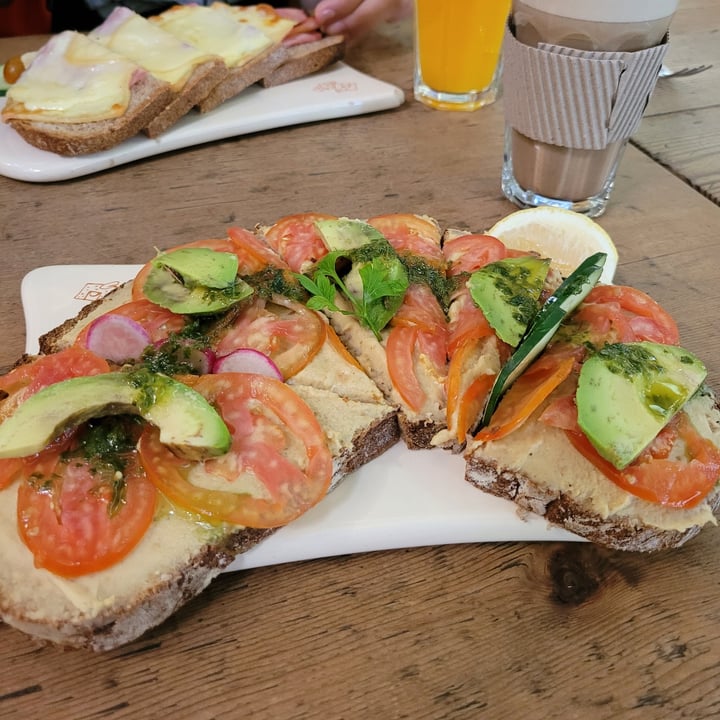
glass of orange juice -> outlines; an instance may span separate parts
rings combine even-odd
[[[415,66],[414,89],[415,98],[425,104],[438,109],[470,111],[494,102],[499,94],[501,43],[512,0],[415,0]]]

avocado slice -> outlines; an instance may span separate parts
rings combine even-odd
[[[253,294],[252,288],[237,276],[238,268],[238,259],[236,255],[200,247],[196,248],[183,248],[158,255],[152,262],[152,268],[146,279],[143,289],[145,296],[152,302],[179,314],[211,314],[223,311]]]
[[[383,234],[370,225],[359,220],[354,220],[346,218],[342,218],[335,220],[318,220],[315,225],[329,251],[341,251],[345,252],[356,249],[375,241],[381,240],[387,242]]]
[[[599,252],[585,259],[544,303],[533,319],[519,345],[501,369],[494,382],[480,418],[471,433],[475,434],[482,428],[488,425],[501,397],[512,384],[547,346],[564,319],[578,307],[599,280],[607,257],[605,253]]]
[[[488,322],[500,339],[514,347],[518,345],[531,321],[538,311],[540,298],[550,265],[549,259],[529,255],[503,259],[486,265],[471,275],[466,284],[474,302],[483,312]]]
[[[233,283],[238,271],[238,257],[232,253],[215,251],[209,248],[200,247],[196,248],[182,248],[158,255],[152,263],[172,270],[188,284],[199,285],[215,288],[223,288]]]
[[[24,457],[41,451],[68,427],[76,426],[94,417],[122,414],[138,414],[160,428],[160,440],[181,454],[192,459],[223,454],[230,448],[231,435],[221,417],[202,395],[186,385],[167,376],[143,371],[128,373],[116,372],[73,378],[47,386],[31,396],[0,424],[0,458]]]
[[[695,393],[706,379],[707,371],[703,363],[694,355],[681,347],[648,342],[608,344],[589,357],[581,368],[576,395],[579,425],[599,454],[619,469],[627,467],[650,443],[661,430]]]

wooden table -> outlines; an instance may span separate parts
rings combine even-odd
[[[307,562],[224,575],[168,622],[132,645],[101,656],[39,647],[11,628],[0,626],[0,717],[6,718],[417,718],[711,718],[720,715],[720,587],[718,580],[720,530],[709,528],[679,551],[648,556],[609,552],[587,544],[508,543],[417,548]],[[408,25],[383,28],[350,54],[351,64],[404,88],[408,103],[395,111],[263,133],[199,147],[73,181],[38,186],[0,178],[0,249],[3,265],[0,292],[0,366],[10,365],[23,351],[25,339],[19,288],[24,273],[46,264],[142,262],[153,248],[223,234],[229,224],[251,225],[308,209],[361,217],[389,211],[424,212],[448,224],[481,230],[514,209],[500,193],[502,102],[470,115],[431,111],[411,100],[411,33]],[[714,69],[693,78],[661,82],[633,146],[626,152],[610,207],[601,220],[621,252],[617,281],[636,285],[655,296],[678,319],[685,345],[705,358],[713,386],[720,387],[717,272],[720,256],[718,76],[720,7],[714,0],[682,0],[674,25],[668,64],[714,63]],[[1,41],[0,58],[31,40]]]

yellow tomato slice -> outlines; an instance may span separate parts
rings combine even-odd
[[[488,426],[475,435],[476,440],[485,441],[497,440],[507,435],[523,424],[542,403],[571,373],[575,360],[573,356],[556,357],[547,354],[538,360],[515,381],[500,402]]]
[[[255,528],[271,528],[285,525],[306,511],[324,496],[331,482],[332,458],[322,429],[309,407],[286,384],[264,376],[241,373],[222,373],[203,376],[193,383],[194,389],[206,397],[218,410],[233,434],[232,446],[227,454],[201,462],[182,460],[159,442],[157,430],[148,426],[139,443],[140,457],[150,479],[160,492],[176,505],[197,513],[211,521]]]

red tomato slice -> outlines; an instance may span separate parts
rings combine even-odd
[[[4,375],[0,376],[0,390],[11,395],[22,390],[28,390],[35,393],[42,388],[69,378],[109,372],[109,366],[106,360],[85,349],[76,347],[71,347],[53,354],[40,356],[31,362],[20,365]],[[24,394],[24,399],[30,394]]]
[[[566,434],[575,448],[610,480],[627,492],[650,502],[677,508],[691,508],[697,506],[715,486],[720,476],[720,449],[697,432],[685,412],[680,412],[674,419],[675,428],[671,430],[685,445],[685,458],[670,460],[662,448],[655,457],[652,451],[647,452],[622,471],[600,456],[584,434],[567,430]],[[667,435],[662,444],[667,442]]]
[[[248,230],[232,226],[228,231],[228,235],[233,244],[235,253],[239,259],[240,274],[248,275],[260,271],[269,265],[275,267],[287,269],[287,263],[266,243]]]
[[[677,344],[679,340],[678,328],[672,317],[655,301],[642,291],[631,287],[610,285],[597,285],[588,295],[571,319],[573,325],[588,325],[592,341],[605,343],[622,342],[649,341],[667,344]]]
[[[421,410],[427,398],[426,391],[422,388],[416,373],[414,363],[414,350],[418,336],[417,328],[410,326],[399,326],[391,328],[386,344],[386,350],[388,369],[393,385],[407,405],[417,412]]]
[[[158,432],[149,426],[142,435],[139,446],[142,461],[152,482],[172,502],[214,521],[255,528],[268,528],[281,526],[296,518],[320,500],[328,490],[332,475],[332,458],[322,430],[311,410],[289,387],[273,379],[253,374],[227,373],[200,377],[193,386],[217,408],[233,434],[232,448],[225,455],[198,463],[187,462],[177,457],[158,441]],[[209,488],[200,484],[200,478],[207,484],[209,478],[223,489]],[[239,477],[245,480],[240,487],[232,487]]]
[[[508,254],[507,248],[498,238],[488,235],[467,234],[446,241],[443,246],[443,254],[450,267],[448,273],[452,276],[462,273],[471,273],[490,263],[506,258]]]
[[[108,372],[110,368],[106,360],[85,349],[72,347],[54,354],[39,357],[33,361],[19,366],[0,377],[0,390],[9,396],[0,402],[0,421],[11,413],[23,402],[34,393],[47,386],[74,377],[85,376]],[[25,459],[17,458],[0,459],[0,489],[7,487],[19,477],[25,466]]]
[[[231,327],[227,329],[213,347],[219,357],[241,348],[252,348],[260,351],[269,356],[278,367],[284,379],[292,377],[305,367],[319,351],[327,336],[326,323],[316,312],[295,301],[276,295],[269,302],[259,296],[250,304],[244,307]]]
[[[74,377],[98,374],[108,372],[110,368],[106,360],[83,348],[71,347],[54,354],[41,356],[31,362],[19,366],[0,378],[0,392],[8,393],[9,397],[0,402],[0,421],[9,415],[32,394],[49,385]]]
[[[388,214],[370,218],[367,222],[383,234],[398,253],[409,253],[437,263],[444,263],[444,258],[440,244],[441,232],[435,224],[418,216],[410,214]]]
[[[301,213],[282,218],[265,231],[265,238],[268,243],[287,263],[294,272],[304,272],[326,255],[328,250],[315,226],[315,222],[319,220],[335,220],[336,216],[317,213]]]
[[[497,440],[509,434],[523,424],[542,403],[571,373],[576,362],[572,355],[562,356],[555,356],[548,354],[535,361],[512,385],[501,400],[490,421],[490,425],[476,434],[475,438],[482,441]]]
[[[416,283],[408,287],[401,306],[391,320],[393,325],[411,325],[426,332],[435,333],[447,333],[447,323],[445,315],[438,301],[432,291],[427,285]]]
[[[448,325],[449,334],[448,341],[448,353],[451,359],[460,346],[470,339],[490,336],[495,333],[482,311],[475,305],[467,288],[463,289],[454,299],[450,309],[450,319]]]
[[[126,488],[124,500],[114,512],[110,512],[113,493],[109,483],[101,480],[105,473],[99,474],[93,466],[78,458],[64,459],[56,447],[39,455],[25,470],[26,479],[19,485],[17,512],[19,535],[34,556],[35,565],[62,577],[74,577],[102,570],[118,562],[130,552],[144,536],[153,519],[156,505],[157,491],[147,478],[134,451],[125,469]]]
[[[218,252],[237,253],[237,245],[231,240],[227,238],[221,239],[209,239],[196,241],[183,244],[174,247],[162,252],[168,252],[179,249],[190,248],[207,248]],[[132,300],[144,300],[145,296],[143,292],[143,288],[147,278],[153,266],[152,261],[148,261],[140,270],[133,280],[132,295]],[[242,264],[243,257],[239,255],[239,259]]]

